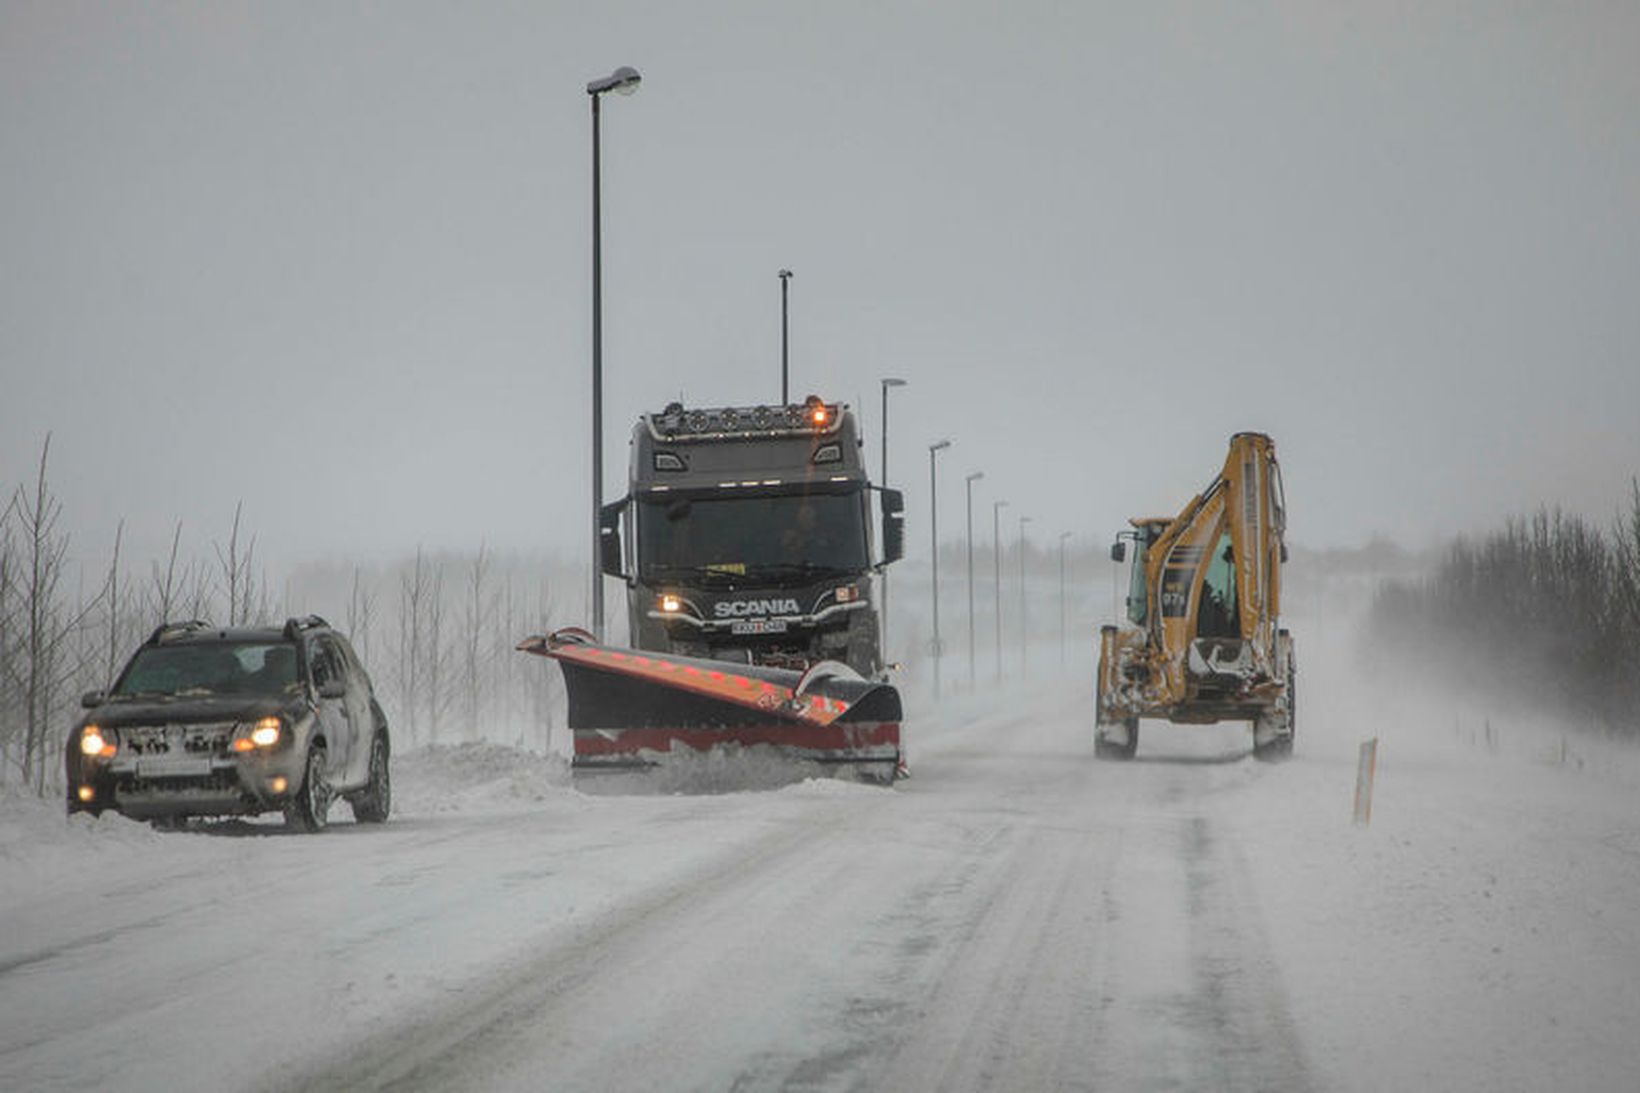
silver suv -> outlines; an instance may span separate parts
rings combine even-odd
[[[107,809],[166,828],[196,816],[248,815],[281,810],[289,828],[308,833],[323,829],[336,796],[348,801],[357,822],[385,822],[391,806],[389,729],[366,670],[345,638],[317,616],[288,620],[282,628],[220,629],[198,621],[160,626],[129,660],[110,691],[90,691],[81,700],[87,712],[66,740],[67,809],[98,814]]]

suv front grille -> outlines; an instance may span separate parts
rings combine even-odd
[[[226,754],[235,727],[234,723],[219,724],[146,726],[126,728],[120,731],[121,749],[139,756],[184,755],[197,755],[204,756]]]

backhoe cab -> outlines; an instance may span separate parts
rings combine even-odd
[[[1133,550],[1124,624],[1102,626],[1096,713],[1096,754],[1105,758],[1131,758],[1136,752],[1140,717],[1192,724],[1237,720],[1252,722],[1255,756],[1268,760],[1290,756],[1296,719],[1295,665],[1291,635],[1279,625],[1281,567],[1286,558],[1284,497],[1272,439],[1261,433],[1234,434],[1223,469],[1175,518],[1134,518],[1133,530],[1120,533],[1110,555],[1115,562],[1127,561],[1130,542]]]

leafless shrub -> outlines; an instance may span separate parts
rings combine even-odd
[[[1380,590],[1371,617],[1371,630],[1382,642],[1410,654],[1403,661],[1427,660],[1434,655],[1441,670],[1459,673],[1459,682],[1545,705],[1579,723],[1595,722],[1630,735],[1640,735],[1636,701],[1640,694],[1640,486],[1636,484],[1628,512],[1609,534],[1578,518],[1546,509],[1477,540],[1462,538],[1452,543],[1430,577],[1389,583]]]

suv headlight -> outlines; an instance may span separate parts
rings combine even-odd
[[[106,735],[96,724],[84,726],[81,732],[79,744],[80,750],[84,756],[98,758],[112,758],[118,750],[111,734]]]
[[[271,716],[241,727],[232,744],[233,751],[245,752],[260,748],[266,749],[277,745],[283,737],[283,724],[280,718]]]

